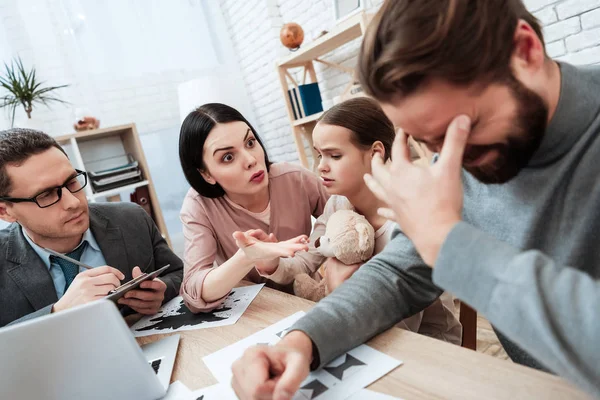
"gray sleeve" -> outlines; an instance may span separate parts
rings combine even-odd
[[[54,303],[43,308],[31,313],[24,316],[18,319],[13,321],[6,325],[7,326],[13,325],[46,315],[51,314]]]
[[[567,378],[596,396],[600,396],[600,321],[598,309],[600,302],[600,282],[586,273],[571,267],[557,264],[550,258],[536,250],[520,250],[478,230],[462,221],[453,229],[443,245],[434,269],[434,279],[436,283],[465,301],[483,314],[504,334],[556,373]]]
[[[364,342],[400,321],[421,311],[431,304],[441,295],[442,291],[432,283],[431,269],[425,265],[406,236],[398,232],[382,252],[363,265],[351,278],[322,300],[290,329],[299,330],[307,334],[313,341],[316,361],[312,367],[321,367],[336,357]]]

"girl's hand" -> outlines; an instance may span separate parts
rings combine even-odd
[[[269,260],[256,260],[255,267],[261,275],[272,275],[277,269],[279,265],[279,257]],[[279,242],[275,235],[271,233],[267,235],[264,231],[258,229],[245,232],[247,233],[255,238],[264,242],[273,243]]]
[[[326,290],[327,294],[332,292],[340,285],[346,280],[350,278],[358,269],[365,263],[360,263],[349,265],[343,263],[335,258],[328,258],[326,262],[325,276],[326,284]]]
[[[301,235],[286,241],[276,242],[276,238],[263,232],[257,232],[257,229],[245,232],[236,231],[232,234],[239,248],[245,253],[246,257],[253,261],[264,260],[269,261],[281,257],[293,257],[297,251],[308,251],[308,237],[305,235]]]

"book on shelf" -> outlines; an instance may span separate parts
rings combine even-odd
[[[298,103],[297,95],[297,91],[293,88],[288,90],[288,94],[290,101],[291,107],[293,111],[294,119],[296,120],[302,118]]]
[[[299,85],[288,90],[288,95],[293,111],[294,119],[297,120],[323,111],[322,100],[318,84],[314,83]]]

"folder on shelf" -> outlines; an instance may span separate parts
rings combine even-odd
[[[154,214],[152,209],[152,205],[150,197],[149,186],[143,186],[135,189],[135,191],[130,194],[130,200],[135,203],[139,205],[150,215],[153,220],[155,220]]]
[[[91,180],[92,185],[96,193],[128,185],[134,183],[142,181],[142,175],[140,169],[135,171],[129,172],[122,174],[109,177],[97,180]]]
[[[106,176],[111,176],[123,172],[127,172],[139,169],[138,161],[133,161],[129,163],[118,167],[97,171],[89,171],[87,175],[91,178],[100,178]]]
[[[143,178],[138,162],[134,160],[132,156],[128,154],[128,163],[111,168],[95,171],[88,171],[88,175],[93,188],[96,193],[124,186],[141,181]]]

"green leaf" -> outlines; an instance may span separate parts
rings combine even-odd
[[[36,71],[33,67],[28,71],[20,57],[17,57],[9,63],[4,63],[4,74],[0,76],[0,93],[3,89],[5,92],[1,98],[0,108],[7,107],[11,115],[11,125],[14,124],[15,111],[18,106],[23,106],[23,108],[32,107],[33,104],[41,103],[48,107],[50,103],[54,102],[66,104],[69,103],[53,95],[51,97],[49,94],[59,89],[67,87],[70,85],[50,86],[44,86],[44,82],[38,80],[36,76]]]

